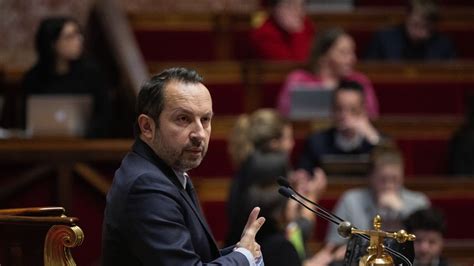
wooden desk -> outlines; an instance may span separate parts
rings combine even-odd
[[[110,186],[111,175],[105,176],[93,168],[89,163],[99,162],[117,165],[125,153],[129,150],[133,140],[127,139],[120,140],[46,139],[35,139],[31,140],[0,140],[0,159],[3,170],[18,164],[27,165],[23,174],[18,176],[0,176],[1,181],[5,181],[0,188],[0,201],[14,194],[22,191],[32,183],[48,174],[55,173],[58,205],[66,207],[71,206],[75,176],[86,182],[92,190],[100,193],[95,203],[99,206],[103,206],[106,192]],[[429,197],[440,202],[445,202],[453,199],[469,202],[474,202],[474,178],[454,179],[444,176],[426,177],[407,177],[406,182],[407,187],[416,190],[425,192]],[[200,176],[192,176],[205,212],[209,215],[225,216],[225,200],[227,199],[230,180],[230,176],[223,176],[219,178],[208,178]],[[364,185],[365,181],[361,179],[339,178],[341,179],[331,179],[322,201],[326,204],[332,204],[342,192],[350,188]],[[70,212],[91,223],[90,230],[100,232],[102,208],[98,213],[91,213],[88,206],[83,218],[73,209],[69,208]],[[223,232],[222,226],[226,226],[225,221],[209,219],[213,230],[222,240]],[[220,138],[226,132],[229,121],[221,120],[218,116],[214,124],[220,124]],[[95,241],[100,243],[100,235],[89,234],[88,241]],[[473,250],[462,246],[462,254],[456,253],[460,258],[465,258],[465,250]],[[81,196],[75,191],[76,200],[81,200]],[[466,213],[465,219],[471,219],[472,214]],[[414,129],[403,129],[410,132]],[[303,126],[309,129],[309,124]],[[437,126],[434,121],[432,126]],[[455,252],[456,248],[449,251]],[[419,132],[415,134],[425,134]]]
[[[25,163],[38,162],[42,163],[47,162],[55,163],[70,162],[84,162],[111,161],[116,162],[122,159],[126,152],[130,150],[132,144],[132,140],[126,139],[103,139],[97,140],[75,139],[63,139],[46,138],[42,139],[22,139],[0,140],[0,160],[2,163],[11,162],[18,162]]]
[[[2,179],[7,180],[0,189],[0,199],[6,199],[25,189],[36,181],[52,175],[55,176],[57,198],[57,204],[71,211],[74,179],[76,174],[104,196],[110,186],[110,178],[105,177],[88,164],[97,162],[117,164],[130,149],[133,140],[96,140],[74,139],[33,139],[27,140],[13,139],[11,140],[0,140],[0,164],[7,170],[15,169],[23,171],[17,176],[2,176]]]

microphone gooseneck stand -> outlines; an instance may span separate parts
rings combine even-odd
[[[328,211],[317,203],[308,199],[293,189],[286,179],[287,178],[279,177],[278,179],[278,183],[280,186],[279,193],[285,197],[293,200],[297,202],[302,206],[308,210],[314,213],[325,220],[337,225],[338,227],[338,233],[344,238],[350,237],[352,228],[357,229],[349,222]],[[385,246],[385,250],[390,254],[399,258],[405,262],[407,266],[412,266],[412,264],[408,258],[394,249]],[[370,241],[370,238],[368,236],[361,234],[353,234],[366,240]],[[310,207],[305,203],[309,203],[315,207],[316,209]]]

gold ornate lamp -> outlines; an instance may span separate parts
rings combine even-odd
[[[381,230],[382,220],[380,215],[375,215],[373,222],[374,230],[363,230],[351,228],[351,234],[361,234],[366,235],[370,237],[370,244],[367,250],[368,254],[362,257],[359,261],[359,266],[393,266],[394,264],[393,258],[386,252],[384,248],[383,241],[386,237],[395,239],[398,243],[403,243],[407,241],[415,241],[415,235],[409,234],[404,230],[399,230],[401,231],[391,233],[387,232]]]

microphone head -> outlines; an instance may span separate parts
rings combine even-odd
[[[344,238],[349,238],[351,234],[352,225],[351,223],[347,221],[342,221],[338,226],[337,231],[340,236]]]
[[[279,178],[278,176],[277,182],[280,186],[285,187],[289,187],[290,185],[287,179],[281,176]]]
[[[279,191],[280,194],[287,198],[291,198],[292,194],[290,190],[286,187],[280,187],[278,191]]]

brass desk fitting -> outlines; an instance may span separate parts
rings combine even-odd
[[[393,266],[394,264],[393,258],[386,252],[383,243],[384,238],[386,237],[395,239],[398,243],[403,243],[407,241],[414,241],[416,237],[412,234],[408,234],[405,230],[400,230],[397,232],[386,232],[381,230],[382,222],[380,215],[376,215],[373,220],[373,230],[363,230],[352,228],[351,231],[352,234],[361,234],[366,235],[370,237],[370,244],[367,250],[368,254],[362,257],[359,261],[359,266]]]

